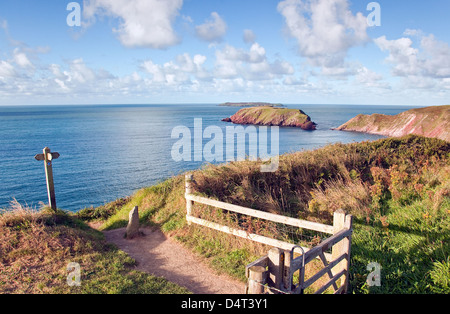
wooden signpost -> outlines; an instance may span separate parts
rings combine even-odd
[[[35,159],[39,161],[44,161],[45,167],[46,178],[48,195],[49,203],[49,205],[55,212],[57,208],[56,203],[54,184],[53,177],[52,165],[52,161],[58,159],[60,156],[60,154],[56,152],[51,152],[50,148],[46,147],[43,151],[43,154],[39,154],[35,156]]]

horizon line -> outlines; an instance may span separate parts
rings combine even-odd
[[[0,107],[39,107],[62,106],[159,106],[193,105],[216,105],[218,106],[227,102],[188,102],[156,103],[133,103],[89,103],[84,104],[80,103],[54,104],[56,103],[42,104],[0,104]],[[443,106],[447,104],[415,105],[399,104],[369,104],[347,103],[278,103],[286,106],[301,106],[306,105],[329,106],[386,106],[409,107],[422,107]]]

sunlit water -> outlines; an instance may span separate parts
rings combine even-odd
[[[219,126],[226,135],[226,127],[231,125],[220,120],[237,112],[240,108],[211,105],[105,105],[101,106],[46,106],[0,107],[0,208],[6,208],[14,197],[20,202],[39,207],[39,202],[47,203],[44,164],[33,159],[35,155],[41,153],[44,147],[50,147],[52,151],[61,153],[61,157],[53,162],[57,207],[67,210],[76,211],[85,207],[96,206],[112,201],[120,197],[129,196],[142,187],[150,186],[167,178],[185,171],[199,168],[205,161],[175,161],[172,157],[172,148],[179,139],[172,139],[172,130],[178,126],[184,126],[194,130],[194,119],[201,118],[203,129],[209,126]],[[279,128],[279,150],[281,154],[296,151],[314,149],[336,142],[347,143],[380,139],[380,136],[330,130],[359,114],[370,114],[375,113],[396,114],[412,108],[408,107],[332,105],[308,105],[292,106],[288,107],[303,109],[318,125],[318,131],[305,131],[295,128]]]

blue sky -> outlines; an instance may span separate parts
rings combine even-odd
[[[230,101],[265,101],[290,104],[330,104],[442,105],[450,103],[450,25],[448,17],[450,2],[446,0],[413,1],[399,0],[379,0],[381,26],[369,26],[367,22],[369,0],[96,0],[76,1],[80,6],[80,26],[70,26],[67,22],[69,1],[55,0],[16,0],[0,2],[0,105],[31,104],[215,103]]]

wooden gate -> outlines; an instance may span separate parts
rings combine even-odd
[[[333,293],[338,294],[343,294],[347,292],[351,245],[352,227],[352,216],[339,211],[335,213],[335,222],[343,220],[344,224],[343,228],[321,243],[305,252],[301,247],[295,247],[289,251],[274,248],[265,256],[247,266],[246,273],[248,279],[247,294],[277,293],[296,294],[303,294],[306,289],[311,286],[317,281],[324,276],[328,276],[328,281],[311,293],[320,294],[326,291],[329,287],[333,287]],[[319,259],[323,267],[315,273],[311,274],[309,278],[305,278],[306,270],[306,266],[315,259]],[[299,280],[295,283],[293,279],[296,272]],[[328,258],[325,252],[331,249],[332,253]],[[301,255],[297,254],[301,248]]]
[[[192,175],[186,175],[186,189],[187,213],[186,218],[188,222],[204,226],[213,229],[274,247],[267,255],[246,266],[246,273],[248,280],[246,293],[250,294],[267,293],[278,293],[301,294],[321,277],[327,275],[330,279],[314,293],[322,293],[332,285],[335,293],[346,293],[348,284],[348,273],[350,261],[350,254],[353,217],[340,210],[334,212],[333,226],[293,218],[269,213],[234,205],[198,196],[192,194],[191,182],[194,180]],[[332,235],[317,246],[310,248],[298,246],[294,244],[240,230],[195,217],[191,214],[194,202],[265,220]],[[323,268],[309,278],[305,278],[306,265],[317,258],[322,262]],[[299,278],[294,284],[294,276]],[[331,250],[331,254],[327,252]]]

